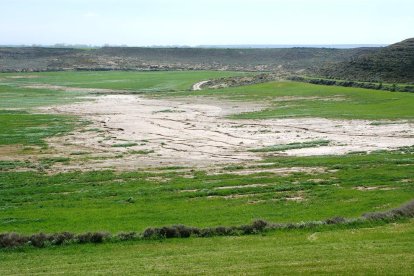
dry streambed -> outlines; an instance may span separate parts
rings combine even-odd
[[[357,151],[370,151],[382,149],[391,149],[414,144],[414,131],[413,124],[409,122],[398,122],[377,124],[364,120],[332,120],[319,118],[251,120],[234,120],[226,118],[227,115],[255,110],[266,107],[264,105],[241,102],[235,102],[196,97],[176,99],[151,99],[133,95],[119,95],[98,95],[89,101],[73,104],[43,108],[42,112],[78,115],[91,122],[87,127],[63,137],[54,137],[48,141],[56,156],[70,156],[78,161],[63,166],[67,169],[94,169],[113,168],[125,170],[147,167],[174,166],[206,167],[218,164],[237,162],[249,162],[259,160],[265,155],[293,155],[302,156],[311,155],[344,154]],[[262,152],[251,152],[251,150],[297,142],[308,142],[318,140],[330,141],[327,145]]]

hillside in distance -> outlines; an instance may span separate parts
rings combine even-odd
[[[0,72],[22,72],[45,71],[80,70],[102,71],[107,70],[132,70],[136,71],[157,70],[219,70],[287,73],[287,74],[315,76],[335,79],[376,82],[405,83],[414,83],[414,37],[386,47],[367,47],[343,49],[333,48],[296,47],[292,48],[186,48],[180,47],[172,48],[128,47],[106,47],[89,49],[75,48],[19,47],[0,47]]]
[[[379,81],[390,82],[414,83],[414,37],[401,42],[382,48],[368,50],[352,57],[351,60],[328,66],[321,70],[321,74],[329,78],[335,78],[353,80],[381,82]]]
[[[5,47],[0,49],[0,71],[4,72],[78,70],[222,70],[245,71],[265,71],[312,72],[324,64],[346,61],[359,52],[359,49],[299,48],[244,49],[194,48],[157,48],[135,47],[106,47],[94,49],[51,48],[33,47]]]

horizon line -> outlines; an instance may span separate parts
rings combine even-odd
[[[117,44],[109,44],[109,43],[94,45],[95,44],[71,43],[40,44],[34,43],[32,44],[0,44],[0,47],[12,47],[33,48],[37,47],[42,48],[103,48],[108,47],[131,48],[214,48],[218,49],[227,48],[260,49],[271,48],[349,48],[372,47],[384,47],[392,44],[374,43],[351,43],[317,44],[204,44],[192,46],[183,44],[159,45],[139,45]]]

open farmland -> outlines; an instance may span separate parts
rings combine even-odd
[[[349,223],[319,223],[335,217],[352,220],[367,213],[386,212],[414,199],[414,94],[279,81],[230,88],[191,90],[195,83],[217,78],[248,75],[242,72],[181,71],[177,72],[64,72],[0,74],[0,233],[13,232],[23,235],[41,233],[51,234],[67,231],[76,235],[90,232],[139,233],[127,241],[111,238],[101,240],[98,245],[82,244],[73,241],[58,245],[46,242],[37,248],[29,243],[22,247],[0,249],[1,274],[22,274],[85,273],[92,267],[100,267],[97,272],[126,274],[135,272],[188,274],[203,273],[253,273],[259,269],[263,271],[322,273],[390,273],[398,270],[407,275],[413,271],[413,219],[405,216],[391,219],[353,221]],[[138,234],[151,227],[183,225],[199,228],[245,225],[259,219],[269,222],[316,225],[297,229],[262,229],[253,232],[200,238],[195,235],[187,239],[144,238]]]

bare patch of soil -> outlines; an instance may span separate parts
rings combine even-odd
[[[209,174],[215,174],[213,175],[224,174],[246,175],[248,175],[258,173],[270,173],[284,176],[289,175],[293,173],[306,173],[311,174],[322,173],[326,172],[326,169],[322,167],[286,167],[284,168],[251,168],[238,170],[234,171],[220,172],[214,172],[210,171]]]
[[[299,101],[307,100],[312,101],[312,100],[323,101],[345,101],[346,99],[344,96],[340,95],[333,95],[335,96],[327,97],[322,97],[310,96],[306,97],[296,96],[281,96],[274,99],[273,98],[273,102],[280,102]]]
[[[55,85],[47,84],[32,84],[34,85],[30,85],[22,86],[26,88],[37,89],[45,89],[61,91],[70,92],[77,92],[96,93],[100,93],[105,94],[114,93],[119,94],[130,93],[130,91],[116,90],[109,89],[95,88],[84,88],[72,87]]]
[[[397,188],[393,187],[388,187],[372,186],[359,186],[354,188],[357,190],[362,191],[380,190],[383,191],[394,190]]]
[[[232,163],[248,163],[262,159],[265,155],[290,155],[299,156],[341,154],[358,151],[368,152],[383,149],[393,149],[414,144],[414,123],[402,121],[398,124],[389,124],[373,125],[371,121],[363,120],[332,120],[320,118],[273,119],[261,120],[234,120],[226,118],[227,115],[265,108],[264,104],[229,101],[200,97],[169,99],[150,99],[135,95],[126,95],[114,94],[96,96],[87,101],[73,104],[47,107],[39,110],[49,113],[71,114],[80,116],[93,124],[68,135],[49,139],[50,150],[58,156],[69,156],[76,161],[63,165],[55,165],[55,170],[75,170],[108,169],[131,170],[142,168],[177,166],[192,167],[208,167]],[[310,148],[293,149],[277,152],[256,153],[248,150],[297,142],[306,142],[315,140],[330,140],[329,145]],[[237,174],[249,174],[259,172],[287,173],[294,172],[307,172],[308,168],[292,168],[288,171],[280,169],[250,169],[231,172]],[[55,89],[73,89],[77,91],[93,91],[89,89],[46,86]],[[85,155],[75,155],[78,151],[92,153]],[[113,90],[92,89],[95,91],[108,92]]]
[[[266,187],[270,185],[266,184],[249,184],[247,185],[243,185],[227,186],[223,186],[214,188],[214,190],[225,190],[232,189],[249,188],[262,187]]]
[[[37,75],[16,75],[12,76],[8,76],[4,78],[11,79],[31,79],[38,78],[41,76]]]
[[[23,147],[22,145],[0,145],[0,152],[1,160],[5,160],[6,157],[8,157],[12,158],[21,153],[21,151]]]

